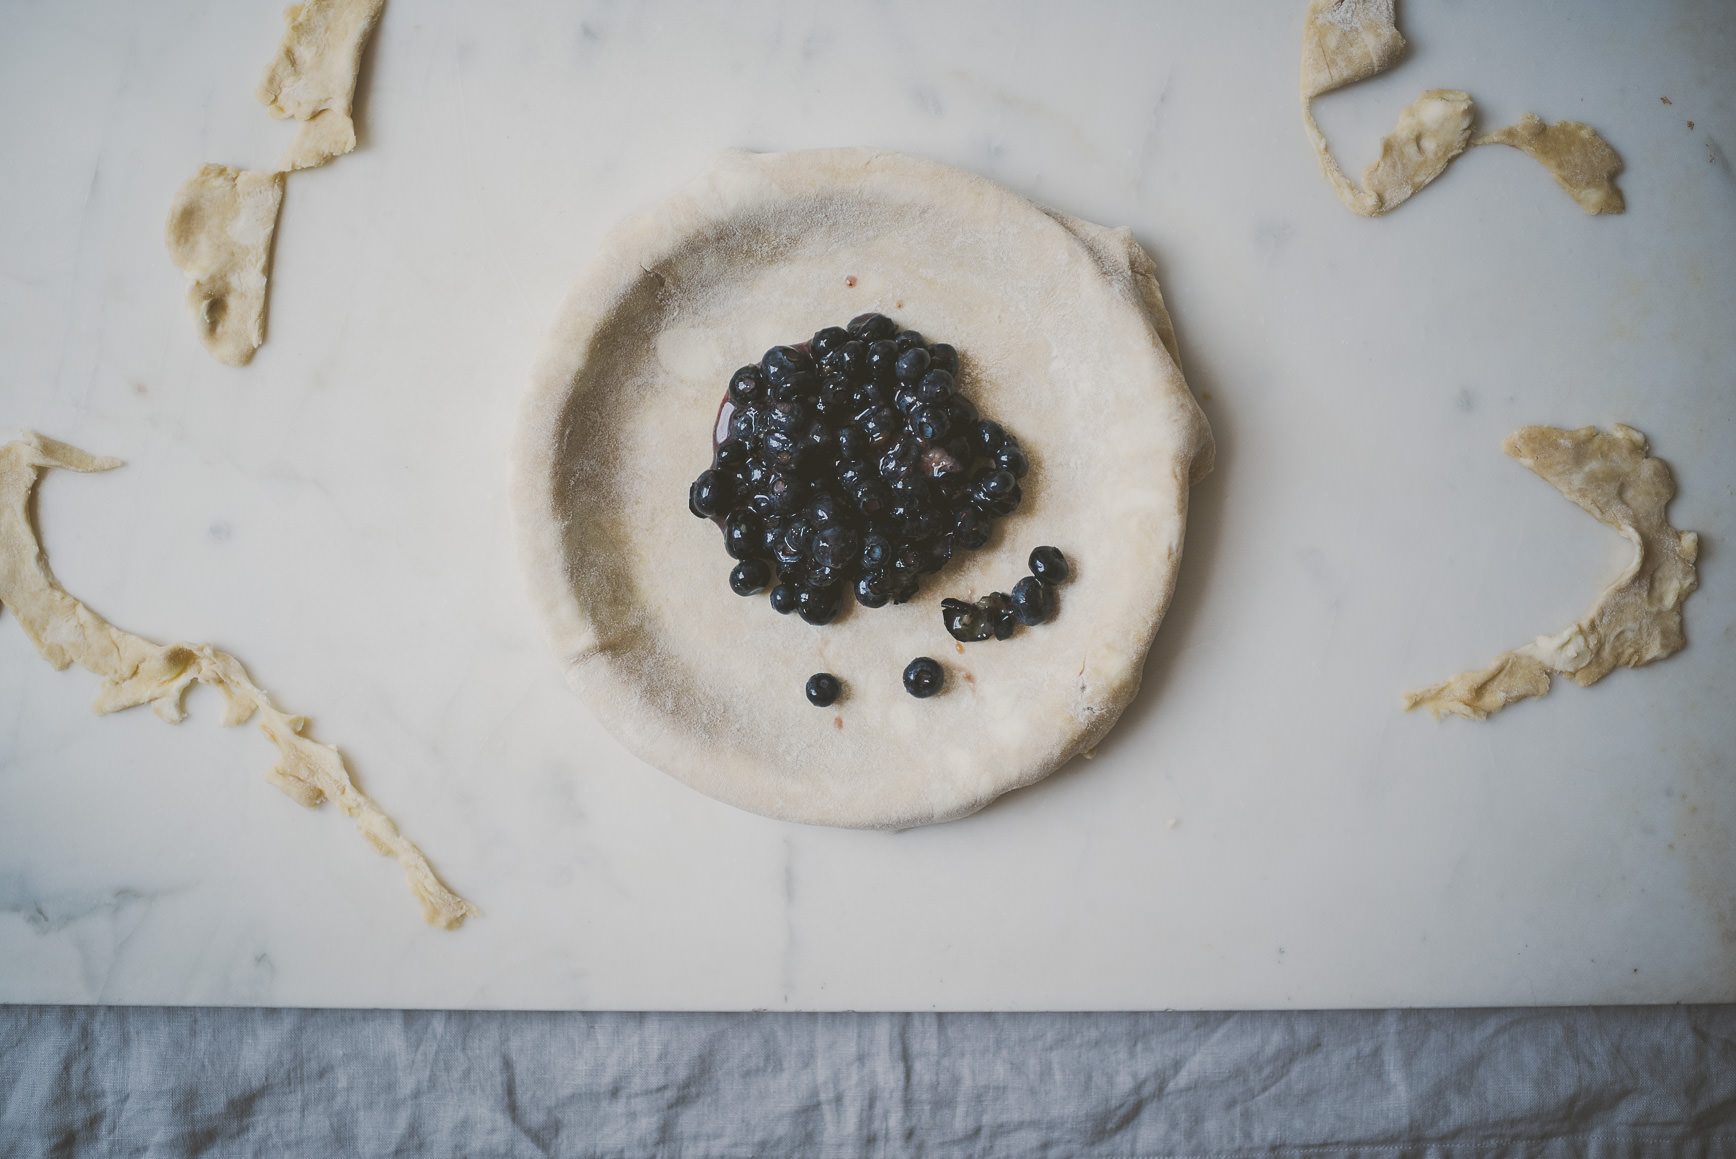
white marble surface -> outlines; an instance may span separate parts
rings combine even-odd
[[[349,757],[360,781],[486,916],[453,935],[423,927],[398,875],[330,808],[308,814],[259,780],[273,753],[253,729],[220,729],[211,693],[174,729],[143,711],[93,718],[94,677],[50,670],[0,612],[0,1001],[638,1008],[1148,1008],[1683,1001],[1736,999],[1736,730],[1728,710],[1736,667],[1736,402],[1736,182],[1724,144],[1736,139],[1736,10],[1715,1],[1644,5],[1405,0],[1408,63],[1317,107],[1348,168],[1361,168],[1402,105],[1428,86],[1470,90],[1490,127],[1529,111],[1593,123],[1626,157],[1627,216],[1589,220],[1521,154],[1482,148],[1390,219],[1361,221],[1333,200],[1301,135],[1294,92],[1301,3],[1032,6],[865,6],[391,2],[365,68],[360,151],[291,181],[278,234],[269,343],[244,371],[216,365],[195,342],[160,235],[170,195],[202,161],[268,165],[291,135],[249,97],[279,30],[276,2],[164,3],[7,3],[0,53],[0,428],[34,428],[130,463],[110,476],[51,476],[38,511],[57,572],[71,591],[134,632],[218,643]],[[893,836],[776,824],[711,802],[629,757],[566,690],[520,589],[503,492],[515,403],[556,304],[611,223],[671,191],[721,146],[785,149],[835,144],[892,146],[968,167],[1072,214],[1133,228],[1158,260],[1193,383],[1219,436],[1218,471],[1198,489],[1181,585],[1134,706],[1096,756],[963,822]],[[1703,532],[1702,590],[1688,603],[1689,650],[1659,666],[1556,692],[1480,726],[1400,714],[1396,696],[1573,620],[1624,561],[1623,543],[1498,451],[1516,425],[1635,424],[1678,472],[1677,524]]]

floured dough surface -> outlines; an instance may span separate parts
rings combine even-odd
[[[1612,179],[1621,170],[1620,156],[1588,126],[1572,121],[1549,126],[1533,114],[1526,114],[1519,124],[1471,140],[1475,106],[1467,93],[1442,88],[1427,91],[1401,113],[1396,129],[1383,140],[1380,158],[1365,171],[1360,187],[1342,171],[1313,115],[1312,102],[1317,96],[1385,71],[1401,57],[1405,43],[1396,26],[1394,0],[1311,0],[1305,16],[1300,79],[1304,127],[1323,173],[1344,205],[1361,216],[1378,216],[1394,209],[1434,180],[1470,145],[1508,144],[1537,159],[1588,214],[1622,213],[1626,206]]]
[[[381,14],[385,0],[308,0],[285,9],[285,37],[262,79],[255,96],[275,116],[305,122],[280,163],[284,170],[310,168],[353,150],[356,140],[351,106],[362,52]]]
[[[1563,631],[1501,654],[1485,669],[1460,674],[1440,684],[1404,695],[1406,709],[1427,708],[1437,719],[1447,713],[1480,720],[1516,701],[1548,693],[1553,675],[1566,675],[1583,687],[1595,683],[1618,666],[1637,667],[1667,657],[1685,646],[1680,607],[1697,585],[1698,535],[1671,528],[1665,511],[1676,490],[1668,465],[1648,455],[1646,439],[1636,430],[1617,424],[1608,433],[1589,427],[1571,431],[1539,426],[1523,428],[1507,438],[1503,450],[1561,491],[1565,497],[1634,543],[1635,560],[1578,622]]]
[[[103,714],[149,703],[160,718],[175,724],[184,719],[183,697],[193,682],[214,686],[224,697],[223,724],[238,725],[257,715],[264,733],[278,749],[279,761],[265,776],[301,805],[310,807],[333,800],[377,850],[398,860],[429,924],[453,930],[477,910],[440,883],[424,856],[371,799],[354,787],[338,750],[305,736],[306,719],[279,710],[231,655],[204,644],[161,645],[116,628],[65,591],[54,578],[29,517],[30,496],[45,471],[55,467],[84,472],[108,471],[122,465],[118,460],[93,456],[62,443],[33,434],[0,447],[0,607],[11,612],[43,657],[59,670],[75,663],[103,679],[94,708]]]
[[[218,165],[205,165],[177,191],[167,222],[166,242],[174,262],[188,277],[187,303],[203,344],[220,361],[231,366],[245,366],[264,340],[268,278],[272,241],[284,189],[283,173],[235,169]]]
[[[1174,341],[1148,258],[1127,233],[1055,216],[975,175],[905,155],[846,149],[779,155],[727,154],[677,198],[617,228],[562,310],[527,397],[514,454],[514,503],[527,575],[570,681],[615,735],[648,761],[718,799],[773,817],[838,826],[899,828],[956,818],[1048,773],[1104,735],[1138,687],[1143,659],[1172,592],[1182,547],[1189,479],[1210,465],[1210,434],[1170,351]],[[1032,462],[1022,504],[981,552],[962,552],[906,605],[870,610],[853,605],[824,628],[775,614],[764,599],[731,595],[719,529],[687,512],[687,485],[711,462],[713,420],[731,372],[768,349],[874,309],[960,351],[960,390],[1019,437]],[[941,626],[939,600],[1009,589],[1041,543],[1058,545],[1076,566],[1054,622],[960,651]],[[922,702],[902,691],[901,670],[924,654],[947,669],[946,691]],[[842,679],[846,696],[828,711],[807,704],[802,685],[817,670]]]
[[[1478,138],[1473,144],[1504,144],[1519,149],[1544,165],[1556,182],[1589,214],[1619,214],[1625,211],[1625,199],[1612,180],[1623,168],[1621,158],[1592,128],[1580,122],[1560,122],[1547,124],[1534,114],[1526,114],[1519,123]]]

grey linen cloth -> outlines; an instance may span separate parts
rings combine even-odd
[[[1177,1014],[624,1014],[5,1007],[0,1010],[0,1148],[3,1156],[370,1155],[1180,1157],[1298,1155],[1541,1156],[1736,1155],[1736,1008]]]

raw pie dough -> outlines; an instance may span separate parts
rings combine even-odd
[[[1176,364],[1173,335],[1149,259],[1129,234],[1052,214],[976,176],[918,158],[857,148],[776,155],[729,152],[675,199],[617,228],[562,308],[525,403],[514,457],[514,501],[525,569],[569,679],[615,736],[645,759],[712,797],[771,817],[836,826],[900,828],[963,817],[1010,789],[1036,781],[1105,735],[1138,688],[1145,655],[1175,586],[1190,484],[1210,468],[1211,434]],[[765,598],[733,596],[718,528],[687,512],[687,485],[710,463],[712,422],[731,372],[766,350],[873,309],[960,351],[962,390],[1021,439],[1033,463],[1018,513],[1000,521],[987,549],[961,553],[907,605],[847,610],[825,628],[773,613]],[[1076,567],[1054,622],[960,649],[941,628],[939,599],[1009,589],[1037,544],[1056,544]],[[925,702],[904,693],[899,674],[916,655],[934,656],[948,672],[945,692]],[[824,669],[843,680],[846,694],[833,710],[814,709],[802,695],[807,676]]]
[[[302,806],[312,807],[332,799],[377,850],[398,860],[429,924],[454,930],[478,910],[442,885],[422,854],[371,799],[354,787],[338,750],[305,736],[306,719],[278,709],[231,655],[203,644],[161,645],[114,627],[65,591],[54,578],[31,523],[29,508],[32,492],[46,469],[58,467],[81,472],[107,471],[123,465],[117,459],[96,457],[60,442],[31,434],[0,448],[0,606],[11,610],[38,651],[58,670],[74,662],[104,679],[93,708],[102,715],[149,702],[159,717],[174,724],[184,719],[183,695],[194,681],[216,687],[224,696],[223,724],[238,725],[258,714],[263,732],[279,749],[279,761],[265,777]]]
[[[286,8],[284,39],[260,83],[256,97],[274,117],[298,119],[305,123],[279,165],[287,171],[317,166],[354,149],[356,138],[351,116],[353,95],[362,51],[379,18],[385,0],[310,0]]]
[[[1400,57],[1405,43],[1394,22],[1394,0],[1311,0],[1305,19],[1300,81],[1304,126],[1324,174],[1345,206],[1365,217],[1387,213],[1438,177],[1451,161],[1471,145],[1506,144],[1538,160],[1589,215],[1623,213],[1626,204],[1612,180],[1622,167],[1619,155],[1588,126],[1574,121],[1547,125],[1531,113],[1518,124],[1471,140],[1474,105],[1468,94],[1457,90],[1430,89],[1403,111],[1393,132],[1383,140],[1380,158],[1365,171],[1360,187],[1351,181],[1338,164],[1311,111],[1314,97],[1383,72]]]
[[[231,366],[245,366],[264,340],[271,249],[287,172],[316,166],[352,150],[356,142],[351,109],[362,49],[378,20],[385,0],[308,0],[285,9],[286,34],[255,95],[274,117],[294,117],[304,122],[276,171],[246,170],[207,164],[175,194],[165,235],[172,258],[190,280],[187,301],[205,347],[220,361]]]
[[[1426,708],[1438,719],[1446,713],[1479,720],[1521,699],[1548,694],[1553,674],[1566,675],[1583,687],[1595,683],[1618,666],[1637,667],[1667,657],[1685,646],[1680,608],[1696,586],[1697,534],[1672,529],[1665,512],[1676,491],[1668,465],[1648,455],[1646,438],[1637,431],[1617,423],[1608,434],[1591,427],[1571,431],[1539,426],[1522,428],[1506,439],[1503,450],[1551,484],[1570,500],[1629,539],[1637,549],[1633,563],[1600,597],[1588,613],[1565,631],[1502,654],[1484,670],[1462,673],[1438,685],[1405,694],[1405,709]]]

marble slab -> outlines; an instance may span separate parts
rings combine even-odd
[[[281,26],[277,3],[68,3],[11,6],[0,48],[0,143],[0,429],[36,429],[129,463],[115,474],[49,478],[37,512],[59,578],[109,619],[151,637],[216,642],[349,758],[359,780],[485,915],[455,934],[424,927],[400,878],[332,808],[308,813],[260,780],[273,752],[255,730],[218,727],[216,695],[196,691],[178,728],[142,711],[93,717],[94,677],[51,670],[0,611],[0,1001],[532,1008],[1191,1008],[1679,1002],[1736,999],[1736,648],[1736,402],[1736,174],[1736,11],[1713,0],[1652,4],[1405,0],[1399,15],[1413,49],[1400,69],[1321,100],[1317,114],[1353,172],[1422,88],[1466,88],[1491,128],[1530,112],[1594,124],[1625,157],[1626,216],[1590,220],[1519,152],[1479,148],[1392,217],[1366,222],[1341,208],[1318,173],[1298,121],[1296,3],[834,6],[392,1],[364,65],[358,152],[290,181],[277,238],[268,343],[248,369],[218,366],[195,341],[161,237],[169,197],[202,162],[268,166],[293,133],[250,100]],[[667,195],[719,148],[791,149],[841,144],[893,147],[964,166],[1073,215],[1132,228],[1158,261],[1189,376],[1218,434],[1218,470],[1197,489],[1179,590],[1133,707],[1096,754],[962,822],[895,835],[776,824],[709,801],[629,756],[567,690],[521,589],[507,514],[505,462],[517,401],[556,305],[613,222]],[[1703,533],[1702,590],[1688,603],[1685,653],[1470,724],[1400,713],[1397,696],[1572,621],[1625,562],[1625,545],[1499,451],[1514,427],[1618,422],[1641,428],[1679,476],[1675,523]]]

